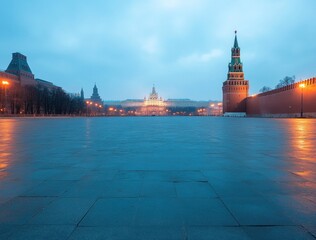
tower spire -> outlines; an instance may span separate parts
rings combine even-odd
[[[237,35],[237,30],[235,30],[235,37],[234,44],[234,48],[239,48],[238,44]]]
[[[235,29],[235,34],[234,45],[231,50],[231,63],[230,61],[228,68],[229,66],[229,72],[243,72],[243,65],[240,58],[240,48],[238,44],[237,36],[237,32]]]
[[[152,94],[156,94],[155,85],[154,83],[152,89]]]

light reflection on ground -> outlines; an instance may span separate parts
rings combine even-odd
[[[0,229],[0,239],[3,232],[14,238],[32,236],[41,229],[41,239],[63,228],[59,233],[69,232],[67,237],[59,236],[61,239],[82,239],[93,236],[103,239],[129,239],[138,235],[137,239],[152,239],[164,234],[172,234],[178,239],[200,239],[216,234],[242,239],[260,239],[264,228],[264,235],[271,239],[308,239],[316,234],[316,151],[316,121],[312,119],[264,119],[248,118],[168,117],[136,117],[130,118],[0,119],[1,138],[0,147],[0,223],[9,226],[7,230]],[[23,225],[29,229],[27,235]],[[102,231],[108,227],[112,231]],[[166,235],[160,239],[169,239]]]
[[[0,139],[1,137],[0,144],[0,179],[3,178],[7,176],[7,170],[12,162],[12,158],[11,158],[14,151],[14,147],[15,143],[14,141],[15,129],[14,129],[17,122],[15,120],[7,119],[0,119],[0,133],[1,131]]]

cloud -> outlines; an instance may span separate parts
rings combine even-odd
[[[194,64],[198,63],[209,62],[214,59],[221,57],[223,55],[223,51],[220,49],[214,49],[210,51],[205,53],[194,53],[190,55],[183,57],[179,58],[178,61],[179,63],[184,64]]]
[[[154,3],[155,5],[160,7],[166,10],[193,10],[194,8],[198,8],[202,6],[204,2],[203,0],[156,0]]]
[[[29,63],[36,76],[53,82],[70,92],[78,92],[82,86],[89,96],[95,81],[98,85],[100,95],[105,99],[119,99],[143,97],[149,92],[153,82],[157,84],[160,95],[165,95],[163,89],[168,91],[168,98],[221,99],[221,87],[227,73],[227,65],[230,60],[230,52],[234,38],[234,30],[238,29],[238,37],[245,74],[250,81],[251,92],[255,93],[264,85],[273,86],[285,75],[308,76],[316,75],[314,58],[316,30],[313,12],[316,6],[315,0],[255,0],[218,1],[198,0],[123,0],[111,1],[95,0],[88,3],[84,0],[50,1],[30,0],[26,1],[12,0],[3,2],[2,7],[5,11],[0,15],[0,26],[2,30],[0,49],[0,69],[6,68],[10,61],[11,53],[18,51],[28,56]],[[142,95],[140,89],[148,89]]]
[[[146,53],[151,55],[160,53],[160,46],[159,41],[157,37],[152,36],[145,39],[142,43],[142,48]]]

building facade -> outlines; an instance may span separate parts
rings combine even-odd
[[[0,112],[3,114],[14,114],[35,113],[43,112],[43,105],[48,106],[48,99],[47,101],[48,92],[52,92],[52,90],[60,90],[62,89],[52,83],[35,77],[30,68],[27,61],[27,57],[20,53],[13,53],[12,58],[6,70],[4,71],[0,71]],[[43,92],[45,96],[39,94],[39,90]],[[38,106],[42,105],[41,107]]]
[[[149,97],[147,98],[145,97],[141,108],[138,112],[138,115],[148,115],[155,116],[157,115],[162,116],[167,115],[167,113],[166,104],[162,98],[163,97],[159,97],[158,93],[156,91],[155,86],[153,86],[152,91],[149,95]]]
[[[26,56],[20,53],[16,52],[17,53],[12,53],[12,58],[10,63],[5,71],[0,71],[0,81],[8,81],[9,85],[12,84],[18,84],[22,86],[30,85],[33,86],[40,86],[45,87],[49,89],[59,88],[60,87],[56,86],[51,82],[41,79],[37,78],[36,79],[34,74],[32,73],[31,69],[28,64]]]

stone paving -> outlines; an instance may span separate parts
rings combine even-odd
[[[0,239],[47,239],[69,240],[98,239],[159,239],[173,240],[250,239],[316,239],[316,121],[307,119],[249,119],[196,117],[170,118],[149,117],[145,118],[90,118],[32,119],[0,119]]]

